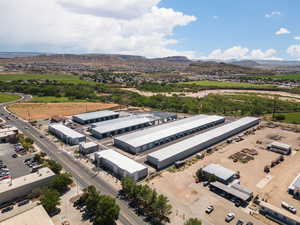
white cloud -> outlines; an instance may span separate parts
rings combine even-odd
[[[286,52],[292,57],[296,58],[300,57],[300,45],[292,45],[290,46],[289,46]]]
[[[180,26],[184,26],[196,20],[196,17],[183,14],[172,9],[161,8],[157,6],[160,0],[118,0],[118,2],[109,0],[30,0],[24,1],[20,0],[11,0],[7,1],[0,1],[0,21],[6,21],[0,24],[0,46],[8,46],[13,49],[14,47],[25,50],[34,50],[56,52],[88,52],[109,53],[132,54],[144,55],[150,57],[157,57],[175,55],[183,55],[194,58],[195,54],[193,51],[178,51],[174,50],[169,46],[178,42],[178,41],[171,38],[174,28]]]
[[[300,36],[296,36],[295,35],[294,40],[300,40]]]
[[[219,16],[213,16],[214,21],[215,20],[219,19]]]
[[[266,19],[267,18],[271,18],[275,16],[280,16],[281,14],[281,12],[277,11],[272,11],[271,13],[265,14]]]
[[[247,48],[239,46],[235,46],[233,47],[225,50],[219,49],[213,50],[209,55],[205,57],[201,57],[200,59],[208,59],[227,60],[236,59],[240,60],[251,59],[255,59],[274,60],[281,60],[281,58],[277,57],[276,56],[276,52],[277,53],[275,49],[268,49],[264,51],[260,49],[256,49],[250,50]]]
[[[290,34],[291,32],[286,28],[280,28],[275,34],[277,35]]]

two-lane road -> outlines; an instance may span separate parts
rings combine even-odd
[[[11,119],[6,121],[11,125],[16,127],[20,130],[27,136],[33,139],[35,143],[40,149],[46,153],[53,159],[57,161],[63,166],[66,171],[71,173],[76,180],[84,187],[91,185],[94,185],[102,193],[111,195],[116,197],[118,193],[113,186],[94,174],[92,171],[85,167],[80,165],[78,161],[64,151],[58,149],[56,145],[55,145],[46,138],[42,136],[42,134],[34,128],[28,123],[10,115],[5,109],[5,105],[6,106],[13,103],[9,103],[0,105],[0,113],[4,118],[8,117]],[[126,202],[119,199],[117,199],[117,203],[118,203],[121,209],[119,219],[120,222],[125,225],[146,225],[142,217],[137,216],[128,206]],[[24,94],[23,97],[20,101],[26,100],[30,99],[30,96]]]

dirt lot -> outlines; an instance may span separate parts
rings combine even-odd
[[[237,208],[229,201],[211,192],[200,184],[196,184],[193,177],[197,169],[211,163],[219,164],[227,168],[240,172],[241,176],[241,184],[247,187],[255,193],[267,198],[268,202],[280,207],[280,202],[283,200],[296,207],[300,216],[300,200],[294,200],[286,191],[289,185],[298,173],[300,173],[300,152],[294,151],[291,156],[285,157],[285,161],[271,169],[271,171],[268,175],[264,173],[264,166],[270,164],[272,160],[277,159],[279,154],[268,151],[264,149],[267,144],[273,141],[270,137],[273,135],[278,135],[282,137],[281,142],[288,143],[295,149],[300,149],[300,134],[284,130],[280,128],[264,128],[249,136],[245,136],[245,140],[226,145],[217,151],[192,165],[181,172],[172,173],[167,171],[162,172],[162,177],[158,177],[151,180],[149,184],[160,192],[168,196],[175,210],[172,216],[172,224],[182,224],[183,217],[199,217],[203,220],[204,224],[223,224],[225,214],[230,210],[236,213],[244,221],[248,219],[249,215]],[[256,149],[259,155],[254,156],[254,160],[249,161],[248,163],[234,162],[229,156],[245,148]],[[207,216],[203,212],[208,204],[213,204],[216,208],[216,216]],[[257,224],[257,221],[250,216],[251,221]],[[263,144],[257,144],[256,140],[260,140]],[[272,224],[269,220],[267,224]]]
[[[49,118],[55,115],[59,115],[68,116],[76,114],[99,110],[103,110],[118,107],[118,104],[91,103],[87,103],[71,102],[69,103],[20,103],[9,106],[9,110],[15,114],[26,120],[36,120]]]

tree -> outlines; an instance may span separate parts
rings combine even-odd
[[[208,177],[208,181],[211,183],[216,182],[217,181],[217,177],[213,174],[210,174]]]
[[[189,220],[184,223],[184,225],[200,225],[203,223],[201,221],[196,218],[190,218]]]
[[[172,212],[172,207],[169,203],[169,201],[167,197],[163,195],[159,195],[153,205],[153,210],[152,214],[157,221],[160,222],[164,222],[164,221],[168,222],[169,218],[168,217]]]
[[[59,193],[55,190],[51,189],[47,189],[45,190],[44,190],[43,194],[40,200],[41,202],[41,203],[47,212],[49,213],[54,211],[59,204],[60,206],[60,200]]]
[[[116,223],[114,222],[118,219],[120,210],[119,206],[116,203],[115,199],[109,196],[105,195],[101,195],[96,205],[95,217],[94,222],[95,225],[99,225],[104,224],[102,225],[111,224],[111,225]]]
[[[63,173],[61,174],[56,174],[52,182],[52,188],[56,190],[61,194],[67,191],[68,190],[68,186],[72,184],[73,182],[72,177],[71,179],[71,174],[67,173]]]
[[[205,178],[205,176],[203,172],[202,168],[201,168],[197,170],[196,172],[196,176],[200,182],[201,181]]]
[[[124,195],[129,198],[131,198],[133,191],[133,190],[135,186],[136,185],[134,180],[132,178],[128,177],[124,177],[121,182],[122,190],[121,190]]]
[[[62,166],[54,160],[47,160],[46,163],[49,168],[56,174],[59,174],[61,172],[62,168]]]

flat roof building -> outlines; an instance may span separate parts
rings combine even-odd
[[[220,182],[216,181],[217,182],[210,183],[210,190],[215,191],[222,192],[228,194],[233,197],[236,198],[241,201],[245,203],[250,200],[253,196],[253,193],[244,192],[239,189],[234,188],[231,186],[226,185]]]
[[[99,111],[86,113],[82,114],[75,115],[72,117],[73,121],[77,122],[81,124],[87,124],[94,123],[107,120],[114,119],[118,118],[120,114],[109,110],[102,110],[104,111]]]
[[[80,142],[84,142],[86,140],[86,136],[78,132],[73,130],[70,128],[65,126],[65,125],[56,123],[58,124],[53,124],[49,125],[48,129],[50,133],[54,134],[57,137],[63,141],[67,144],[72,145],[76,145],[80,143]]]
[[[275,142],[270,143],[267,147],[267,149],[269,149],[271,151],[286,155],[289,155],[290,154],[292,149],[290,145],[284,143],[273,141]]]
[[[42,205],[38,205],[18,214],[12,217],[9,217],[0,222],[0,225],[54,225],[54,224],[49,216],[45,210]]]
[[[130,117],[120,118],[116,119],[97,123],[95,127],[91,129],[91,132],[93,136],[100,139],[103,138],[127,132],[153,125],[156,119],[152,118],[137,116],[128,116]]]
[[[262,201],[260,203],[260,208],[259,212],[263,215],[280,224],[291,225],[300,225],[300,217],[296,215],[295,215],[288,211],[282,208],[277,207],[266,202]]]
[[[95,160],[97,164],[97,166],[103,167],[113,172],[117,176],[122,178],[127,176],[132,178],[136,181],[141,179],[147,176],[148,174],[148,168],[141,164],[115,151],[111,150],[104,150],[95,153]]]
[[[86,143],[80,143],[79,146],[79,151],[83,154],[89,154],[95,152],[99,150],[99,145],[97,143],[93,142],[88,142]]]
[[[237,173],[229,169],[223,167],[217,164],[211,164],[203,168],[202,169],[204,175],[208,177],[208,176],[212,175],[216,176],[216,177],[218,181],[223,183],[226,184],[230,183],[234,178],[236,174]]]
[[[31,193],[33,189],[38,188],[45,186],[48,186],[51,182],[55,175],[49,168],[45,167],[38,170],[37,172],[29,174],[25,176],[20,177],[7,182],[1,182],[0,185],[0,204],[4,203],[29,194]]]
[[[185,159],[185,158],[214,145],[255,125],[259,124],[260,120],[258,118],[250,117],[246,117],[233,122],[232,122],[208,131],[197,135],[185,140],[179,142],[161,149],[152,153],[148,154],[147,161],[158,169],[161,169],[170,165],[177,161]]]
[[[293,195],[297,198],[300,198],[300,174],[298,174],[288,188],[288,192]]]
[[[130,152],[134,154],[139,153],[163,144],[177,139],[179,138],[196,132],[207,128],[212,127],[225,121],[225,117],[217,116],[198,115],[195,116],[164,124],[146,129],[136,132],[114,138],[114,145],[126,151]]]

